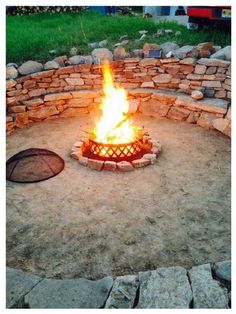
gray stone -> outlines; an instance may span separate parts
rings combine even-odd
[[[92,56],[95,58],[100,59],[98,60],[102,63],[108,61],[112,61],[113,59],[113,55],[111,51],[106,48],[97,48],[92,51]]]
[[[102,48],[107,46],[108,44],[108,40],[104,40],[100,41],[98,45],[100,45],[98,46]]]
[[[190,280],[193,293],[193,308],[228,308],[228,294],[227,289],[220,286],[219,282],[213,279],[212,276],[210,264],[203,264],[205,265],[196,266],[192,268],[189,272]]]
[[[198,110],[202,111],[202,110],[214,113],[225,114],[227,111],[227,109],[229,102],[225,100],[221,99],[216,99],[206,98],[202,100],[197,101],[193,99],[189,96],[184,96],[180,95],[182,96],[178,96],[174,104],[172,105],[177,106],[184,107],[188,108],[192,110]]]
[[[49,61],[45,63],[44,68],[45,70],[56,69],[60,68],[60,65],[54,60],[50,61]]]
[[[15,67],[17,70],[18,66],[16,63],[9,63],[5,66],[8,67]]]
[[[227,46],[219,50],[210,56],[211,59],[219,59],[224,60],[231,61],[231,46]]]
[[[168,74],[159,74],[152,78],[152,80],[157,84],[165,84],[170,83],[171,79],[172,79],[172,75]]]
[[[229,260],[225,261],[223,261],[221,262],[215,263],[214,267],[216,276],[221,279],[231,282],[231,261]]]
[[[23,299],[26,294],[36,285],[43,279],[39,277],[19,270],[7,267],[6,270],[6,306],[7,308],[11,308],[24,305],[23,304]]]
[[[197,90],[193,90],[195,91],[192,91],[191,96],[193,99],[199,100],[203,98],[204,96],[202,92]]]
[[[97,47],[98,47],[98,42],[91,42],[93,43],[88,43],[88,46],[93,49]]]
[[[81,64],[91,64],[93,63],[93,59],[92,56],[88,55],[88,56],[75,55],[77,56],[70,57],[69,60],[70,64],[74,65]]]
[[[116,278],[113,285],[109,298],[108,298],[106,303],[105,308],[133,308],[135,298],[139,283],[138,280],[138,276],[132,275],[129,275],[125,276],[121,276]]]
[[[192,293],[190,285],[187,276],[187,271],[183,268],[179,266],[174,267],[162,268],[153,271],[141,272],[139,273],[140,289],[140,295],[139,299],[138,308],[142,309],[153,308],[165,309],[172,308],[189,308],[189,305],[192,299]]]
[[[13,66],[9,66],[11,67],[6,67],[6,77],[7,81],[9,79],[13,79],[17,78],[18,74],[18,73],[17,69]]]
[[[172,52],[173,55],[173,50],[179,49],[179,47],[176,43],[172,42],[166,42],[160,45],[161,49],[162,47],[163,52],[165,55],[169,53],[170,52]]]
[[[227,68],[230,64],[230,61],[223,60],[210,58],[202,58],[197,61],[198,64],[202,64],[208,66],[214,66]]]
[[[35,61],[28,61],[24,63],[18,68],[18,72],[22,75],[27,75],[32,73],[39,72],[43,70],[43,66],[42,64]]]
[[[125,49],[122,45],[119,45],[119,46],[115,48],[114,53],[113,51],[114,60],[121,60],[125,59],[128,55],[128,54]]]
[[[113,280],[111,277],[106,277],[100,280],[94,281],[83,279],[66,279],[62,280],[50,279],[46,279],[42,281],[25,297],[25,301],[29,306],[31,308],[64,308],[68,309],[73,308],[93,308],[98,309],[103,307],[111,289],[112,288]]]
[[[72,47],[70,50],[70,55],[73,56],[77,55],[78,49],[76,47]]]
[[[184,46],[180,48],[173,51],[174,56],[180,59],[183,59],[189,57],[197,57],[197,50],[195,46],[185,45],[187,46]]]

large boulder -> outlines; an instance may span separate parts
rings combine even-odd
[[[13,66],[9,66],[11,67],[6,67],[6,77],[7,81],[9,79],[13,79],[17,78],[18,74],[18,73],[17,69]]]
[[[96,60],[97,58],[99,62],[102,63],[107,61],[111,62],[113,59],[113,55],[111,51],[109,49],[105,48],[97,48],[92,51],[92,58],[93,56]]]
[[[166,42],[160,45],[161,49],[162,47],[163,52],[165,55],[174,50],[179,49],[179,47],[176,43],[172,42]]]
[[[211,59],[219,59],[224,60],[231,61],[231,46],[227,46],[219,50],[210,56]]]
[[[18,68],[18,72],[22,75],[26,75],[31,74],[37,72],[39,72],[43,70],[43,65],[41,63],[34,61],[28,61],[24,63]]]
[[[60,68],[60,65],[54,60],[50,61],[49,61],[44,64],[44,68],[45,70],[56,69]]]
[[[91,64],[93,63],[93,59],[91,55],[86,56],[76,55],[77,56],[73,56],[69,58],[70,65],[71,64],[75,65],[80,64]]]
[[[121,60],[125,59],[128,55],[128,54],[125,49],[122,45],[119,45],[119,46],[115,48],[113,53],[114,59],[115,60]]]
[[[173,55],[176,57],[180,59],[182,59],[190,57],[197,57],[198,55],[198,54],[197,50],[195,46],[187,45],[185,46],[184,46],[180,48],[173,51]]]

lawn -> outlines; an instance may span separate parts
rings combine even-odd
[[[213,41],[215,45],[227,46],[231,44],[231,38],[230,33],[219,33],[219,30],[209,28],[201,31],[188,31],[185,26],[172,22],[162,22],[156,23],[150,19],[144,19],[138,16],[133,17],[116,15],[115,16],[101,15],[96,12],[88,11],[84,11],[81,13],[60,13],[52,15],[46,14],[42,14],[27,16],[7,16],[6,25],[6,44],[7,48],[6,55],[7,62],[15,62],[20,63],[31,59],[43,62],[52,59],[48,50],[57,49],[57,55],[67,54],[68,56],[71,47],[78,47],[78,54],[89,54],[92,49],[88,47],[88,43],[108,39],[108,48],[112,49],[113,45],[119,41],[119,37],[123,35],[129,35],[130,39],[130,43],[125,47],[127,51],[137,48],[142,48],[145,42],[154,43],[159,44],[166,41],[174,41],[180,45],[188,44],[192,45],[207,41]],[[155,37],[155,33],[161,28],[172,29],[175,33],[178,29],[182,34],[176,38],[174,34],[159,38]],[[134,40],[140,38],[138,31],[144,29],[148,31],[148,35],[143,41],[135,42]]]

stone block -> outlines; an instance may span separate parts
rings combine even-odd
[[[115,279],[113,285],[111,292],[106,302],[105,308],[114,309],[129,309],[133,308],[137,290],[139,285],[138,278],[138,276],[132,275],[128,275],[126,276],[120,276]]]
[[[161,84],[170,83],[171,79],[172,79],[172,75],[170,74],[160,74],[158,75],[153,77],[152,80],[153,80],[155,84]]]
[[[8,79],[10,80],[6,80],[6,90],[10,90],[11,89],[15,86],[17,85],[17,81],[13,80],[14,79]]]
[[[18,128],[22,128],[26,126],[29,122],[29,113],[27,112],[21,112],[23,113],[18,113],[16,116],[15,120],[15,124]]]
[[[185,120],[187,119],[190,113],[190,111],[186,109],[182,108],[179,108],[171,107],[169,111],[168,112],[167,117],[171,119],[184,121]]]
[[[180,66],[180,68],[179,72],[185,74],[189,74],[193,72],[194,71],[194,67],[191,65],[184,65],[184,64]]]
[[[197,121],[197,124],[201,126],[207,128],[211,128],[211,129],[215,128],[213,126],[213,120],[217,119],[217,118],[216,114],[204,112],[203,111]]]
[[[105,161],[104,164],[104,170],[111,171],[115,171],[116,169],[116,162],[112,161]]]
[[[217,67],[213,66],[211,66],[207,68],[206,73],[207,75],[211,75],[216,73],[217,69]]]
[[[186,107],[192,110],[199,111],[205,111],[213,113],[225,114],[227,111],[227,109],[229,102],[225,100],[221,99],[216,99],[206,98],[202,100],[195,100],[193,99],[189,96],[184,96],[180,95],[182,96],[178,96],[174,104],[174,106]]]
[[[22,102],[26,107],[30,109],[30,108],[34,108],[43,104],[44,103],[42,99],[40,98],[34,98],[34,99],[23,101]]]
[[[42,71],[43,70],[43,66],[42,64],[35,61],[26,61],[28,62],[24,62],[18,69],[18,71],[21,75],[25,75],[33,73]]]
[[[154,82],[152,81],[148,81],[150,82],[144,82],[141,84],[141,88],[154,88]]]
[[[103,167],[104,163],[104,161],[100,160],[92,159],[88,159],[88,167],[92,169],[93,170],[101,171]]]
[[[141,168],[146,166],[150,164],[151,163],[149,159],[141,158],[142,159],[138,159],[134,160],[131,162],[135,169],[136,168]]]
[[[145,154],[144,153],[143,158],[149,160],[151,164],[154,164],[156,161],[156,156],[157,158],[156,154],[152,153],[147,153],[149,154]]]
[[[219,282],[213,279],[212,276],[210,264],[203,264],[205,265],[196,266],[192,268],[189,272],[190,280],[193,293],[193,308],[207,309],[208,308],[213,309],[228,308],[228,294],[227,289],[220,286]]]
[[[25,112],[26,110],[26,106],[12,106],[8,107],[8,112],[11,113],[16,113]]]
[[[229,126],[230,122],[230,120],[222,118],[219,118],[212,121],[212,123],[213,127],[219,131],[225,134],[225,131],[227,134],[227,130]]]
[[[83,156],[80,156],[79,159],[79,164],[83,165],[84,166],[88,166],[88,158]]]
[[[59,113],[59,112],[56,107],[57,106],[44,106],[46,107],[37,108],[28,112],[29,114],[29,118],[36,121],[48,118],[48,117]]]
[[[140,287],[140,291],[139,302],[137,308],[142,309],[171,309],[169,308],[178,309],[189,308],[190,303],[192,300],[192,293],[190,285],[188,279],[186,270],[179,266],[174,267],[162,268],[153,271],[141,272],[139,274]]]
[[[88,112],[88,111],[87,107],[78,107],[74,108],[70,107],[71,108],[66,108],[60,115],[60,117],[65,118],[67,118],[79,116],[85,114],[89,113]]]
[[[93,309],[91,308],[98,309],[103,307],[111,289],[112,288],[113,280],[111,277],[105,277],[105,278],[95,281],[84,279],[66,279],[62,280],[50,279],[45,279],[38,284],[25,298],[25,301],[31,309],[41,308],[39,309],[70,309],[74,308],[79,309]]]
[[[205,74],[206,72],[207,67],[204,65],[198,65],[198,63],[195,67],[195,69],[194,73],[197,74]]]
[[[31,79],[26,81],[23,83],[23,88],[26,89],[34,88],[36,85],[36,80]]]
[[[218,90],[220,91],[216,91],[214,97],[217,98],[226,98],[227,93],[226,92],[225,90]]]
[[[72,98],[72,97],[71,93],[67,92],[65,92],[63,93],[49,94],[44,96],[44,101],[51,101],[63,99],[68,99]]]
[[[71,98],[73,99],[68,99],[66,102],[66,104],[70,107],[74,108],[79,107],[86,107],[93,102],[91,99],[87,98]]]
[[[47,94],[46,93],[46,89],[44,88],[40,88],[38,89],[34,89],[29,91],[29,93],[28,93],[30,98],[39,96]]]
[[[202,58],[198,60],[197,63],[200,64],[208,66],[213,66],[227,68],[230,64],[232,62],[228,61],[216,59]]]
[[[65,80],[68,84],[72,86],[75,86],[80,85],[78,86],[84,85],[84,80],[82,78],[76,77],[78,78],[65,78]]]
[[[117,169],[122,172],[126,172],[133,171],[134,169],[134,168],[130,162],[124,161],[120,161],[122,162],[118,162],[117,165]]]
[[[170,106],[168,105],[166,105],[155,99],[150,99],[149,101],[145,102],[141,101],[139,108],[139,111],[146,115],[154,116],[157,115],[166,116],[169,110]]]
[[[180,64],[189,65],[195,65],[196,63],[196,59],[194,58],[188,57],[190,58],[185,58],[179,61]]]
[[[39,277],[19,270],[7,267],[6,270],[6,308],[13,308],[22,307],[23,303],[24,296],[43,279]]]

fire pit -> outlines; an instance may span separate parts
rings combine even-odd
[[[132,118],[127,97],[126,91],[122,88],[113,84],[112,74],[108,63],[105,63],[103,71],[104,84],[103,82],[104,97],[101,102],[100,107],[102,114],[100,118],[96,123],[95,128],[87,132],[88,137],[80,140],[73,145],[71,156],[79,160],[80,164],[84,165],[96,170],[116,170],[127,171],[153,164],[161,150],[160,142],[157,141],[153,143],[148,133],[144,129],[133,124]]]

